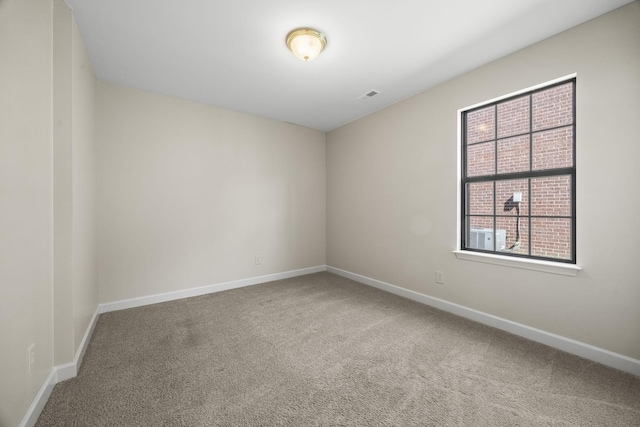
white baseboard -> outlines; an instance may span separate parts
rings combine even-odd
[[[83,358],[96,325],[100,312],[100,307],[98,306],[89,324],[74,358],[72,362],[65,364],[56,366],[57,383],[75,377],[79,370]]]
[[[588,344],[505,319],[486,313],[460,305],[403,288],[384,282],[354,273],[333,267],[327,265],[327,271],[382,290],[392,293],[472,320],[549,346],[635,375],[640,377],[640,360],[616,353]]]
[[[272,281],[285,279],[314,273],[326,271],[326,266],[322,265],[279,273],[271,274],[233,281],[176,291],[135,298],[100,304],[99,307],[100,313],[104,313],[153,304],[198,296],[239,288]]]
[[[39,416],[46,404],[56,383],[56,370],[54,366],[49,374],[43,383],[36,396],[32,402],[19,426],[20,427],[31,427],[35,426]]]
[[[99,315],[99,307],[97,307],[84,335],[73,361],[62,365],[54,366],[38,392],[19,426],[22,427],[33,427],[36,423],[49,398],[54,386],[60,382],[75,377],[77,374],[91,337],[96,326]]]

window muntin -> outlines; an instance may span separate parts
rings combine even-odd
[[[546,260],[575,263],[575,79],[560,82],[462,112],[462,249]]]

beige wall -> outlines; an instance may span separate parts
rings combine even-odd
[[[208,285],[325,264],[325,133],[313,130],[105,83],[98,83],[98,201],[100,301],[107,302]],[[257,255],[265,257],[261,265],[256,265],[253,258]]]
[[[0,286],[0,426],[15,426],[19,423],[52,366],[52,249],[51,126],[51,54],[52,10],[50,2],[33,0],[2,0],[0,6]],[[34,373],[27,375],[27,348],[32,343],[36,344],[36,360]]]
[[[74,328],[73,315],[73,173],[72,145],[73,137],[72,122],[72,74],[70,70],[73,58],[72,44],[72,13],[62,0],[52,1],[53,7],[53,66],[52,71],[53,93],[53,186],[54,197],[53,214],[54,225],[53,284],[54,319],[53,323],[54,337],[54,365],[65,363],[73,359],[73,332]]]
[[[72,102],[72,161],[73,221],[72,225],[73,241],[73,268],[72,272],[73,290],[73,301],[74,337],[73,354],[76,354],[97,307],[98,301],[97,232],[96,199],[97,174],[96,153],[97,138],[96,133],[96,117],[95,102],[96,78],[81,36],[72,15],[72,34],[71,46],[73,54],[71,66],[73,81],[71,98]]]
[[[327,264],[636,358],[640,358],[640,251],[639,246],[640,224],[633,215],[640,210],[637,163],[640,158],[640,137],[636,129],[640,108],[640,3],[635,3],[487,65],[374,114],[333,131],[327,135]],[[570,74],[577,73],[577,257],[583,271],[575,278],[455,259],[451,251],[456,248],[457,158],[457,109]],[[435,285],[435,270],[444,270],[446,285]]]
[[[71,11],[62,0],[54,0],[53,53],[53,132],[54,248],[54,365],[60,365],[73,360],[97,306],[98,297],[95,195],[96,185],[95,136],[95,91],[96,79],[80,34]]]
[[[95,142],[94,75],[71,12],[62,0],[3,0],[0,4],[0,94],[0,237],[0,365],[0,426],[18,425],[47,377],[56,365],[72,362],[91,318],[97,307],[97,276],[95,230]],[[35,369],[27,375],[27,348],[35,342]]]

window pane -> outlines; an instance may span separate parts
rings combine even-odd
[[[573,102],[573,87],[571,82],[532,94],[533,116],[533,131],[571,124],[573,123],[573,110],[572,106]]]
[[[490,175],[495,174],[495,142],[490,142],[469,146],[467,148],[467,176],[473,176]]]
[[[491,216],[472,216],[474,217],[469,217],[469,221],[470,227],[475,228],[488,228],[492,229],[493,227],[493,217]]]
[[[536,178],[531,180],[532,204],[532,215],[553,216],[571,216],[571,178],[568,174],[563,176]]]
[[[490,107],[468,113],[466,116],[467,140],[467,144],[470,144],[495,139],[495,106]]]
[[[471,214],[492,215],[494,211],[493,206],[494,206],[493,199],[493,182],[483,182],[479,183],[472,183],[467,185],[467,192],[469,212]]]
[[[532,235],[531,238],[532,242],[531,255],[567,260],[571,260],[571,220],[560,218],[531,218]]]
[[[530,128],[529,117],[530,119],[529,108],[529,95],[506,102],[497,105],[498,115],[498,137],[500,138],[529,132]]]
[[[496,181],[496,207],[498,215],[507,215],[511,216],[524,215],[528,215],[529,208],[528,179],[521,179],[519,180],[514,180]],[[519,196],[521,201],[517,202]]]
[[[533,170],[541,170],[573,166],[573,127],[566,127],[533,134]]]
[[[507,218],[501,217],[497,218],[498,242],[497,250],[502,252],[523,254],[528,255],[528,217],[521,217]],[[504,240],[502,240],[502,236],[504,236]]]
[[[529,135],[515,137],[498,141],[498,173],[506,173],[527,171],[530,170],[530,160],[529,153],[530,149],[529,145]]]
[[[466,247],[470,248],[488,250],[494,251],[493,234],[493,217],[467,217],[468,225],[467,230]]]

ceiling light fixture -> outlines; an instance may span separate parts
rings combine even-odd
[[[327,43],[326,37],[323,33],[311,28],[300,28],[292,30],[287,36],[286,41],[287,47],[292,51],[295,56],[304,61],[310,61],[319,55],[324,49]]]

